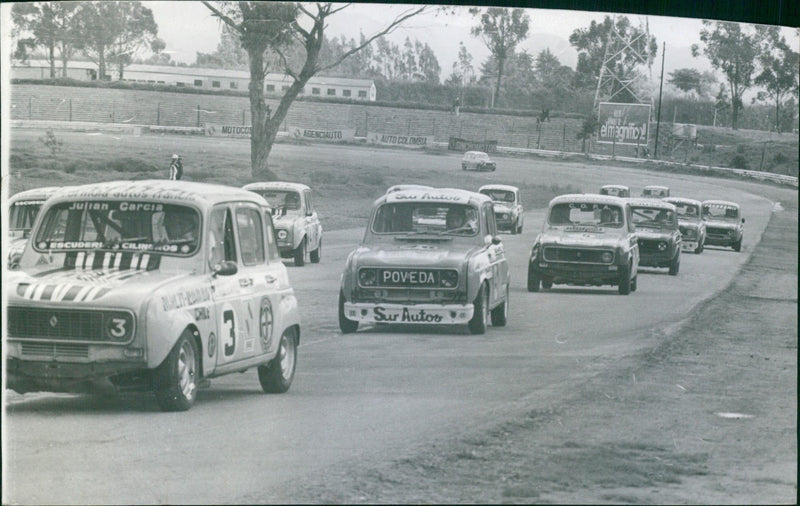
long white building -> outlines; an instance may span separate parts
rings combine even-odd
[[[210,90],[232,90],[247,91],[249,83],[249,71],[155,65],[131,64],[124,68],[123,81],[199,88]],[[376,88],[373,80],[318,76],[310,79],[300,94],[323,98],[340,98],[370,101],[376,101]],[[21,79],[48,79],[50,75],[50,63],[46,60],[31,60],[24,62],[12,60],[11,77]],[[67,77],[80,80],[97,80],[97,66],[94,62],[78,61],[69,61]],[[283,74],[269,73],[265,78],[265,94],[281,96],[291,83],[291,78]],[[119,78],[118,68],[114,65],[109,65],[106,70],[113,81]],[[61,67],[59,61],[56,66],[57,76],[61,77]]]

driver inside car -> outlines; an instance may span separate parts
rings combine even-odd
[[[477,232],[477,221],[472,210],[468,210],[462,207],[454,207],[449,209],[446,216],[446,231],[450,232],[455,231],[467,232],[471,234]]]

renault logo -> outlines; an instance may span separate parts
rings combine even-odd
[[[51,327],[55,328],[58,323],[58,320],[56,316],[54,315],[53,314],[49,320],[49,323]]]

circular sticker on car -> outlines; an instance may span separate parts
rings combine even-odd
[[[262,346],[262,350],[266,352],[271,344],[273,324],[273,316],[271,304],[268,298],[264,297],[261,302],[259,322],[259,330]]]

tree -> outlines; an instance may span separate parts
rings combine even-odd
[[[335,67],[345,59],[361,50],[374,40],[390,32],[404,21],[426,10],[425,6],[405,10],[381,30],[347,51],[333,62],[323,64],[319,58],[325,37],[324,33],[327,19],[350,6],[329,3],[315,3],[316,12],[302,3],[241,2],[226,2],[215,5],[206,0],[202,2],[216,16],[239,35],[243,47],[248,53],[250,75],[249,94],[252,123],[251,134],[251,170],[253,178],[264,180],[275,179],[275,175],[269,170],[268,159],[278,130],[294,100],[311,78],[318,73]],[[291,83],[281,98],[276,110],[271,115],[264,98],[264,80],[269,65],[265,65],[265,52],[272,49],[278,56],[277,66],[291,79]],[[299,67],[290,63],[284,51],[292,40],[298,41],[305,51],[304,60]]]
[[[197,52],[196,55],[195,65],[199,67],[214,68],[239,69],[248,69],[248,57],[247,53],[243,48],[239,39],[238,34],[226,25],[223,25],[220,36],[220,41],[217,46],[216,51],[212,53],[205,53]]]
[[[609,93],[612,97],[621,94],[620,101],[637,101],[635,96],[620,83],[625,82],[632,82],[636,76],[636,68],[643,63],[649,64],[654,60],[658,47],[654,36],[648,36],[642,28],[633,26],[628,18],[624,16],[617,17],[615,22],[610,16],[606,16],[601,24],[592,20],[589,27],[574,30],[569,39],[570,44],[578,50],[578,59],[575,76],[575,85],[580,88],[589,88],[596,87],[604,61],[609,71],[616,77]],[[615,38],[631,42],[621,48],[613,42]],[[610,54],[610,49],[617,49]]]
[[[517,45],[526,38],[529,30],[530,19],[523,9],[516,9],[510,10],[506,8],[491,7],[482,12],[477,8],[472,8],[468,11],[475,16],[480,15],[479,24],[472,27],[471,32],[473,36],[480,37],[496,61],[497,65],[497,79],[495,87],[495,99],[499,101],[500,97],[500,87],[506,61],[514,52]]]
[[[466,48],[462,40],[460,41],[457,59],[453,64],[451,74],[445,84],[461,85],[470,84],[470,80],[474,80],[474,69],[472,65],[473,57]]]
[[[56,78],[56,48],[59,51],[62,63],[62,76],[66,78],[68,62],[75,50],[80,47],[82,39],[77,32],[74,20],[76,14],[80,9],[80,4],[73,2],[17,2],[12,7],[12,20],[14,24],[14,32],[18,34],[25,32],[33,36],[19,39],[15,56],[23,60],[27,58],[27,51],[38,46],[45,47],[47,54],[47,58],[50,63],[50,78]]]
[[[761,44],[767,34],[767,28],[762,26],[756,27],[752,30],[743,30],[739,23],[718,21],[714,22],[702,20],[704,28],[700,31],[700,39],[704,46],[702,50],[714,68],[723,72],[727,79],[730,90],[731,116],[731,127],[736,130],[739,112],[742,106],[742,94],[752,86]],[[699,57],[700,51],[698,44],[693,44],[691,48],[694,57]]]
[[[755,79],[754,84],[765,87],[765,91],[758,92],[757,99],[763,101],[772,101],[775,105],[775,125],[776,131],[781,132],[781,111],[782,105],[786,98],[792,95],[798,96],[798,75],[800,71],[800,54],[792,50],[775,27],[770,27],[759,61],[762,68],[761,72]]]
[[[85,42],[85,53],[98,64],[98,79],[106,79],[106,68],[108,63],[118,64],[119,79],[123,78],[124,66],[131,62],[134,54],[138,51],[145,48],[152,50],[160,47],[157,37],[157,27],[151,10],[143,6],[141,2],[115,2],[102,1],[85,3],[78,20]]]

